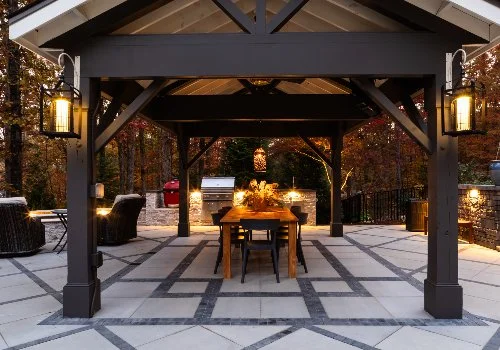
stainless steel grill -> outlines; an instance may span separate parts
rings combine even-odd
[[[232,206],[234,191],[235,177],[203,177],[201,185],[202,199],[202,209],[201,218],[203,222],[208,224],[212,222],[211,215],[209,214],[216,212],[224,206]]]

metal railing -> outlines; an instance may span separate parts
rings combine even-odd
[[[343,218],[343,223],[381,223],[385,224],[396,223],[404,223],[406,215],[406,205],[408,200],[412,198],[419,199],[427,199],[427,187],[420,186],[415,187],[369,193],[360,193],[342,200]]]

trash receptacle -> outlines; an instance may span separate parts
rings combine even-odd
[[[427,216],[428,208],[428,201],[419,199],[411,199],[407,202],[406,213],[406,230],[411,231],[417,231],[424,232],[424,216]]]
[[[165,207],[169,207],[178,206],[179,202],[179,182],[176,178],[172,180],[165,183],[163,193],[164,191],[164,201]]]

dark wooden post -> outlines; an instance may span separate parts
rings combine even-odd
[[[81,78],[80,89],[82,93],[82,104],[83,110],[80,128],[81,139],[70,139],[67,150],[68,164],[67,178],[68,240],[68,251],[67,255],[68,267],[68,280],[63,290],[63,316],[69,317],[90,318],[100,307],[100,282],[97,276],[97,263],[93,263],[96,259],[97,244],[96,233],[96,205],[95,198],[90,197],[90,187],[96,182],[96,164],[95,157],[92,113],[98,105],[100,94],[99,79]],[[79,122],[75,120],[75,127]]]
[[[428,259],[427,278],[424,283],[424,306],[426,311],[437,318],[453,319],[462,317],[463,301],[463,293],[462,288],[458,283],[458,254],[457,249],[458,221],[458,182],[457,171],[458,163],[457,138],[442,135],[441,124],[441,112],[440,87],[444,79],[429,78],[425,93],[425,105],[428,115],[428,133],[433,150],[428,163],[428,185],[429,199],[428,222]],[[445,109],[446,114],[450,111]]]
[[[189,168],[188,164],[189,144],[189,137],[186,137],[179,133],[177,138],[179,155],[179,212],[178,235],[180,237],[188,237],[190,234],[189,211],[190,202],[189,193]]]
[[[331,138],[331,160],[333,167],[332,166],[331,189],[331,212],[330,235],[333,237],[342,237],[343,235],[342,215],[341,192],[342,177],[341,174],[341,153],[343,146],[343,132],[339,125],[337,126],[334,134]]]

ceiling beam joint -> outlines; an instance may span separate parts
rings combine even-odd
[[[95,151],[97,152],[102,148],[119,132],[158,94],[165,86],[169,81],[165,79],[156,79],[131,103],[127,107],[95,140]]]
[[[430,140],[427,135],[408,118],[385,94],[373,85],[374,84],[366,78],[350,79],[359,88],[376,104],[394,121],[416,142],[430,155],[432,152],[432,148]]]

